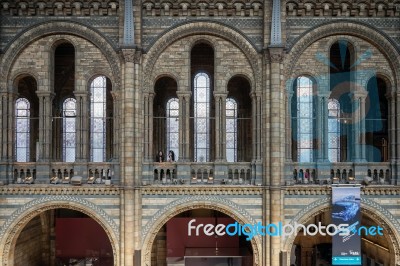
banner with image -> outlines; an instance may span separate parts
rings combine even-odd
[[[332,187],[332,223],[343,228],[349,229],[341,232],[332,236],[332,265],[362,265],[361,260],[361,236],[357,233],[360,226],[360,187]],[[349,226],[342,226],[345,224]]]

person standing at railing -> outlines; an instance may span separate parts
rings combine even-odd
[[[155,161],[158,162],[164,162],[164,155],[162,151],[160,150],[156,156],[156,157]]]
[[[175,156],[173,151],[171,149],[168,153],[168,157],[167,161],[170,162],[175,162]]]

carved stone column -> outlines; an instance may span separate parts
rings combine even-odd
[[[145,161],[150,162],[154,160],[153,156],[153,108],[154,94],[153,92],[149,92],[145,94],[144,95],[144,130],[145,134],[144,139],[144,157]]]
[[[292,120],[291,114],[292,112],[291,107],[291,103],[293,95],[293,90],[289,90],[287,96],[285,99],[285,106],[287,106],[286,125],[286,149],[285,147],[286,162],[290,162],[289,163],[293,161],[292,154],[292,123],[291,118]]]
[[[121,92],[119,91],[112,91],[111,93],[113,101],[113,118],[112,116],[113,122],[113,128],[111,129],[113,141],[113,154],[110,156],[112,157],[114,161],[118,161],[120,154],[119,150],[120,144],[119,140],[120,138],[120,121],[121,123],[120,114],[120,104],[121,98],[120,96]]]
[[[225,135],[226,129],[226,101],[227,93],[214,92],[215,108],[215,160],[221,162],[226,161],[226,133]]]
[[[39,158],[38,160],[42,162],[46,162],[50,161],[51,157],[52,130],[52,101],[54,94],[48,91],[38,90],[36,93],[38,97],[39,101]]]
[[[270,223],[277,224],[281,219],[281,182],[283,181],[285,156],[285,133],[284,135],[286,113],[285,100],[285,90],[282,85],[281,76],[281,70],[283,55],[283,47],[269,47],[270,63],[270,89],[271,93],[270,106],[270,141],[271,143],[270,150],[264,151],[270,153],[270,170],[267,175],[270,179],[270,208],[271,212],[270,219]],[[276,266],[280,265],[281,247],[281,242],[279,237],[270,237],[270,266]]]
[[[329,143],[328,134],[328,103],[329,93],[319,92],[318,96],[316,116],[316,139],[318,140],[319,144],[317,151],[317,162],[328,162],[329,158],[328,157],[328,141]]]
[[[367,96],[367,93],[362,91],[356,91],[353,96],[353,100],[355,105],[353,115],[353,119],[352,123],[353,127],[353,139],[354,145],[347,146],[354,147],[353,158],[350,157],[349,159],[353,159],[356,162],[366,162],[366,157],[365,144],[366,146],[365,137],[366,130],[365,127],[365,120],[366,116],[365,111],[365,100]]]
[[[178,91],[177,94],[179,101],[179,157],[179,161],[185,162],[189,162],[191,160],[190,155],[190,109],[191,91]]]
[[[90,145],[89,138],[90,140],[89,131],[89,123],[90,125],[89,117],[88,92],[79,91],[75,91],[74,93],[76,101],[76,162],[87,162],[89,159],[90,153],[89,149]]]
[[[258,162],[261,160],[261,152],[262,146],[261,147],[262,140],[261,142],[262,134],[261,135],[262,127],[261,129],[262,123],[261,117],[262,112],[261,103],[261,96],[259,92],[253,92],[251,93],[252,103],[252,126],[253,152],[253,161]]]

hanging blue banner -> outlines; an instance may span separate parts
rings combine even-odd
[[[358,234],[360,225],[360,187],[332,187],[332,223],[341,228],[347,228],[332,236],[332,265],[362,265],[361,260],[361,236]]]

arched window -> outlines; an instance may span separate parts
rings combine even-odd
[[[329,99],[328,104],[328,157],[330,162],[339,162],[340,160],[340,104],[338,100],[334,99]]]
[[[228,162],[236,162],[237,160],[237,123],[238,113],[237,102],[232,98],[227,98],[226,103],[226,158]]]
[[[75,162],[76,136],[76,100],[73,98],[67,98],[63,103],[63,158],[65,162]]]
[[[28,162],[30,157],[30,152],[29,154],[30,146],[30,102],[25,98],[20,98],[16,100],[15,108],[16,118],[15,134],[16,162]]]
[[[297,158],[298,162],[312,162],[314,158],[313,157],[313,135],[314,127],[313,86],[313,82],[310,78],[303,76],[299,76],[296,81],[296,101],[297,107],[296,111],[297,141]]]
[[[172,98],[170,99],[169,99],[166,106],[167,120],[166,132],[167,134],[167,152],[171,150],[174,152],[175,158],[175,162],[178,158],[179,146],[179,103],[177,98]]]
[[[203,72],[199,72],[194,78],[194,151],[194,159],[196,162],[209,161],[210,147],[210,80],[208,75]]]
[[[107,92],[106,77],[100,76],[95,78],[92,82],[90,87],[91,91],[91,123],[90,132],[91,162],[101,162],[105,161],[106,155],[106,121],[107,117],[106,115],[107,101],[106,103],[107,96]]]

